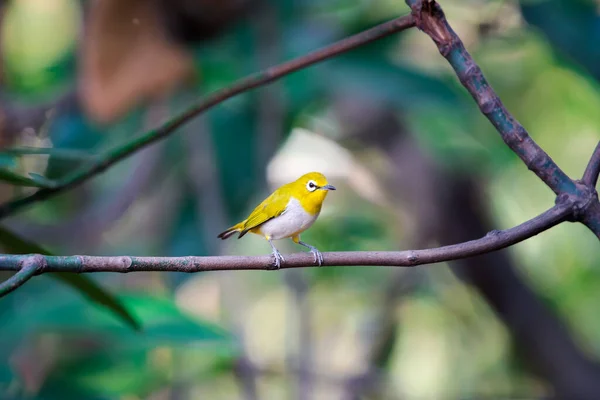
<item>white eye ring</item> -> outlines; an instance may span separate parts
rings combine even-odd
[[[307,183],[306,187],[308,191],[312,192],[316,190],[318,186],[316,184],[313,180],[311,180]]]

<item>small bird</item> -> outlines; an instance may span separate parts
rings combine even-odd
[[[273,244],[273,240],[291,238],[295,243],[308,248],[315,258],[315,263],[321,266],[324,258],[317,248],[301,241],[300,234],[311,226],[319,216],[323,202],[330,190],[337,190],[334,186],[330,185],[324,175],[318,172],[311,172],[302,176],[295,181],[284,185],[280,187],[272,193],[252,211],[248,218],[224,231],[217,236],[224,240],[239,232],[238,240],[248,232],[264,236],[271,246],[275,260],[275,265],[278,269],[285,260],[281,254]]]

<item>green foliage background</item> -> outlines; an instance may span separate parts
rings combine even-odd
[[[266,172],[272,156],[267,149],[281,149],[297,127],[316,132],[338,146],[345,146],[344,132],[333,111],[339,97],[357,97],[393,108],[403,118],[423,149],[450,170],[480,177],[499,230],[521,223],[554,204],[552,193],[512,154],[474,104],[426,36],[413,29],[284,78],[277,86],[285,98],[281,143],[265,143],[260,120],[260,91],[245,94],[218,106],[164,142],[126,160],[85,186],[40,204],[8,220],[6,225],[57,254],[203,255],[268,253],[269,247],[258,237],[222,244],[215,235],[247,213],[272,185]],[[95,273],[91,278],[140,322],[144,331],[136,332],[114,313],[49,276],[38,277],[0,301],[0,393],[9,398],[47,399],[240,398],[235,365],[242,353],[266,371],[258,380],[261,398],[291,398],[296,384],[293,361],[303,354],[297,329],[301,314],[290,279],[308,284],[306,302],[310,315],[316,393],[325,398],[339,398],[341,387],[328,381],[338,376],[347,377],[365,372],[365,352],[377,328],[372,322],[381,311],[386,285],[395,272],[385,268],[307,269],[295,277],[284,273],[244,272],[195,274],[138,273],[127,276]],[[512,3],[498,0],[442,1],[447,16],[506,105],[569,176],[580,176],[600,135],[600,101],[597,35],[600,20],[589,1],[552,1]],[[460,283],[444,265],[419,268],[416,288],[408,292],[394,311],[398,319],[395,345],[383,371],[382,398],[468,398],[522,394],[530,397],[545,393],[546,388],[516,355],[507,329],[471,288]],[[600,299],[599,247],[595,238],[580,225],[562,225],[512,248],[523,278],[564,321],[582,348],[596,360],[600,354],[600,323],[596,305]],[[75,82],[75,47],[79,1],[49,1],[44,13],[15,1],[8,8],[1,36],[7,80],[4,89],[11,99],[35,106],[72,89]],[[392,200],[392,207],[370,199],[356,182],[356,171],[368,171],[368,178],[383,187],[386,156],[375,149],[351,149],[352,169],[334,171],[336,191],[329,197],[322,217],[302,238],[322,250],[391,250],[411,247],[411,224],[397,225],[403,205]],[[100,153],[148,129],[143,106],[110,126],[96,126],[78,108],[50,118],[45,136],[33,145],[52,148],[48,155],[21,155],[5,150],[0,155],[0,181],[10,184],[14,195],[47,186]],[[402,1],[375,0],[285,1],[270,4],[277,12],[283,61],[409,11]],[[253,24],[240,23],[223,36],[192,49],[203,81],[172,96],[167,103],[171,116],[202,95],[256,70],[261,49]],[[148,159],[155,160],[148,179],[129,207],[112,220],[97,224],[116,207],[135,170],[148,167]],[[318,148],[287,148],[288,163],[294,154],[317,164]],[[477,28],[488,23],[494,28],[488,34]],[[281,244],[286,253],[297,250],[293,245]],[[412,271],[406,271],[406,281],[416,279]]]

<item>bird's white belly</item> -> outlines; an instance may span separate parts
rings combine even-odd
[[[317,218],[319,214],[311,215],[302,207],[298,200],[292,198],[288,204],[284,213],[266,222],[259,227],[262,234],[274,240],[287,238],[308,229],[314,222]]]

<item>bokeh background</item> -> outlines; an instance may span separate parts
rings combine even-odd
[[[370,399],[592,398],[600,392],[600,249],[596,238],[581,225],[563,224],[510,249],[459,262],[407,269],[350,267],[257,272],[94,274],[92,278],[121,301],[146,327],[140,334],[78,291],[49,276],[39,276],[0,301],[0,397],[10,399]],[[413,29],[368,45],[221,104],[161,142],[143,150],[80,187],[3,220],[3,227],[58,254],[167,256],[269,253],[269,245],[258,236],[222,242],[215,235],[244,217],[273,188],[313,169],[325,173],[338,190],[329,194],[320,219],[302,238],[322,251],[411,249],[455,243],[518,224],[553,206],[554,196],[501,141],[427,36]],[[15,0],[1,2],[0,47],[0,168],[25,177],[31,172],[55,180],[168,120],[206,95],[242,77],[409,12],[400,0],[152,0]],[[447,17],[504,102],[535,139],[571,177],[580,177],[600,135],[600,3],[589,0],[442,0]],[[36,190],[0,182],[1,202]],[[290,242],[278,245],[284,253],[303,250]]]

